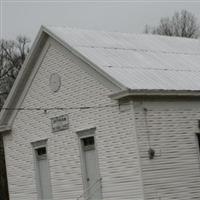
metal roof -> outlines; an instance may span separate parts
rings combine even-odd
[[[200,40],[183,38],[141,34],[110,32],[99,31],[83,30],[65,27],[46,27],[49,31],[58,37],[63,41],[68,44],[89,60],[94,63],[107,74],[127,88],[134,90],[179,90],[200,91]]]

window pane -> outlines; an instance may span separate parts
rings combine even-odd
[[[200,150],[200,133],[195,134],[197,135],[198,144],[199,146],[199,152]]]

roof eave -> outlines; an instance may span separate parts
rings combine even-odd
[[[18,97],[16,101],[16,96],[20,96],[23,90],[22,87],[23,84],[23,88],[25,84],[24,79],[27,70],[31,70],[31,67],[26,67],[32,64],[31,63],[33,59],[36,54],[35,52],[37,52],[40,47],[40,44],[42,40],[45,40],[46,34],[43,30],[43,27],[41,27],[32,45],[31,49],[24,62],[14,83],[5,102],[3,107],[6,108],[15,108],[18,102]],[[10,121],[11,116],[13,112],[17,112],[17,110],[12,110],[2,109],[0,113],[0,126],[4,126],[4,124],[9,124],[9,128],[12,123],[12,120]]]
[[[128,89],[120,92],[114,93],[108,96],[114,100],[118,100],[123,98],[132,96],[133,97],[200,97],[200,89],[199,91],[195,90],[196,91],[186,90],[171,90],[153,89],[149,90],[150,89]]]

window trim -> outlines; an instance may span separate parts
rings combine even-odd
[[[198,132],[195,134],[195,138],[197,147],[197,152],[199,160],[200,160],[200,132]]]

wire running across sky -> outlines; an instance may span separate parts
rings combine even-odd
[[[37,110],[35,111],[43,110],[41,111],[57,110],[80,110],[93,109],[97,109],[109,107],[117,107],[120,105],[116,104],[108,104],[106,105],[87,106],[73,107],[15,107],[17,108],[13,107],[14,108],[10,107],[1,107],[0,110],[16,110],[21,111],[23,110],[28,111],[32,111]]]

